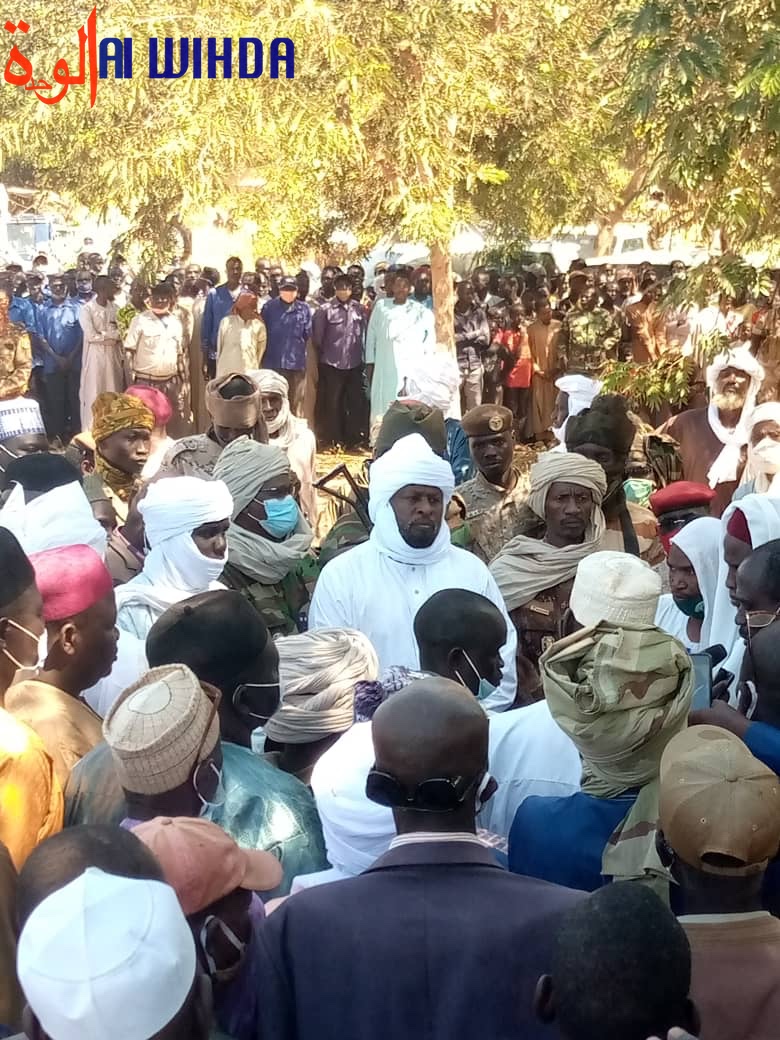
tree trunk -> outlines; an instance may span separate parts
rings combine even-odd
[[[192,259],[192,241],[193,237],[191,228],[183,223],[181,216],[177,214],[171,221],[171,225],[180,235],[182,242],[182,263],[186,263]]]
[[[612,253],[613,239],[613,227],[612,220],[600,222],[596,245],[596,256],[604,256]]]
[[[450,352],[455,353],[454,330],[454,299],[452,267],[449,242],[435,242],[431,248],[431,274],[436,336],[437,343],[447,348]]]

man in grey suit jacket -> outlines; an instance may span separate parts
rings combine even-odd
[[[476,813],[496,787],[488,772],[488,722],[472,693],[447,679],[422,679],[385,701],[371,723],[376,762],[367,779],[367,793],[372,800],[392,807],[397,834],[388,851],[364,875],[299,892],[274,912],[261,930],[258,969],[263,1008],[257,1030],[258,1040],[507,1040],[554,1037],[554,1031],[534,1018],[532,1004],[536,980],[549,969],[558,915],[582,899],[583,894],[505,872],[476,835]]]

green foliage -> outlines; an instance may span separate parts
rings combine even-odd
[[[621,119],[632,121],[636,138],[658,152],[658,173],[673,199],[685,204],[692,219],[699,221],[705,230],[727,229],[731,245],[759,244],[777,234],[780,223],[780,174],[776,163],[780,112],[780,3],[776,0],[623,0],[617,6],[611,26],[597,38],[598,52],[620,60],[626,72],[614,94]]]
[[[152,0],[105,0],[98,9],[98,35],[132,36],[137,51],[134,79],[100,81],[96,106],[90,111],[85,88],[73,88],[61,104],[46,107],[21,90],[5,85],[0,120],[0,166],[9,171],[22,157],[33,160],[35,186],[57,191],[100,213],[116,206],[133,219],[133,233],[151,253],[168,248],[166,226],[214,207],[225,221],[255,220],[258,252],[294,256],[310,249],[323,250],[334,227],[349,228],[366,246],[388,231],[404,238],[447,242],[458,222],[480,220],[508,238],[546,231],[557,220],[583,219],[612,206],[631,177],[634,156],[624,164],[625,140],[610,97],[616,66],[588,53],[584,44],[609,16],[595,0],[584,0],[570,8],[551,0],[532,5],[520,0],[352,0],[267,0],[256,11],[235,0],[221,2],[217,26],[213,3],[191,0],[173,16]],[[281,31],[296,42],[296,79],[218,80],[149,80],[145,73],[148,37],[256,36],[268,45]],[[66,0],[53,20],[46,0],[28,0],[24,14],[32,28],[23,45],[39,75],[51,70],[57,57],[76,55],[76,31],[91,9],[91,0]]]
[[[673,406],[688,404],[691,381],[695,368],[692,359],[676,354],[668,354],[654,362],[645,363],[623,362],[611,362],[603,375],[603,392],[615,392],[623,394],[635,405],[653,409],[668,403]]]

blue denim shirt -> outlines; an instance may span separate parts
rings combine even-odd
[[[80,353],[83,345],[83,333],[79,321],[80,305],[73,299],[67,297],[62,304],[51,303],[42,307],[39,313],[39,320],[41,333],[53,352],[62,357],[69,357],[73,354]],[[43,370],[45,374],[51,374],[57,370],[56,362],[47,355],[43,356]],[[80,358],[74,359],[75,368],[80,365]]]
[[[280,370],[303,371],[306,367],[306,345],[311,333],[312,319],[309,307],[305,302],[294,300],[290,305],[286,304],[279,298],[269,300],[263,307],[261,314],[267,328],[267,341],[266,350],[263,360],[263,367]]]

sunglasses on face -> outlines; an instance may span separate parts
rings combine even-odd
[[[468,793],[477,785],[481,777],[432,778],[422,781],[411,792],[400,783],[396,777],[378,770],[375,766],[369,771],[366,782],[366,794],[369,799],[377,804],[392,808],[423,812],[453,812],[462,806]]]

